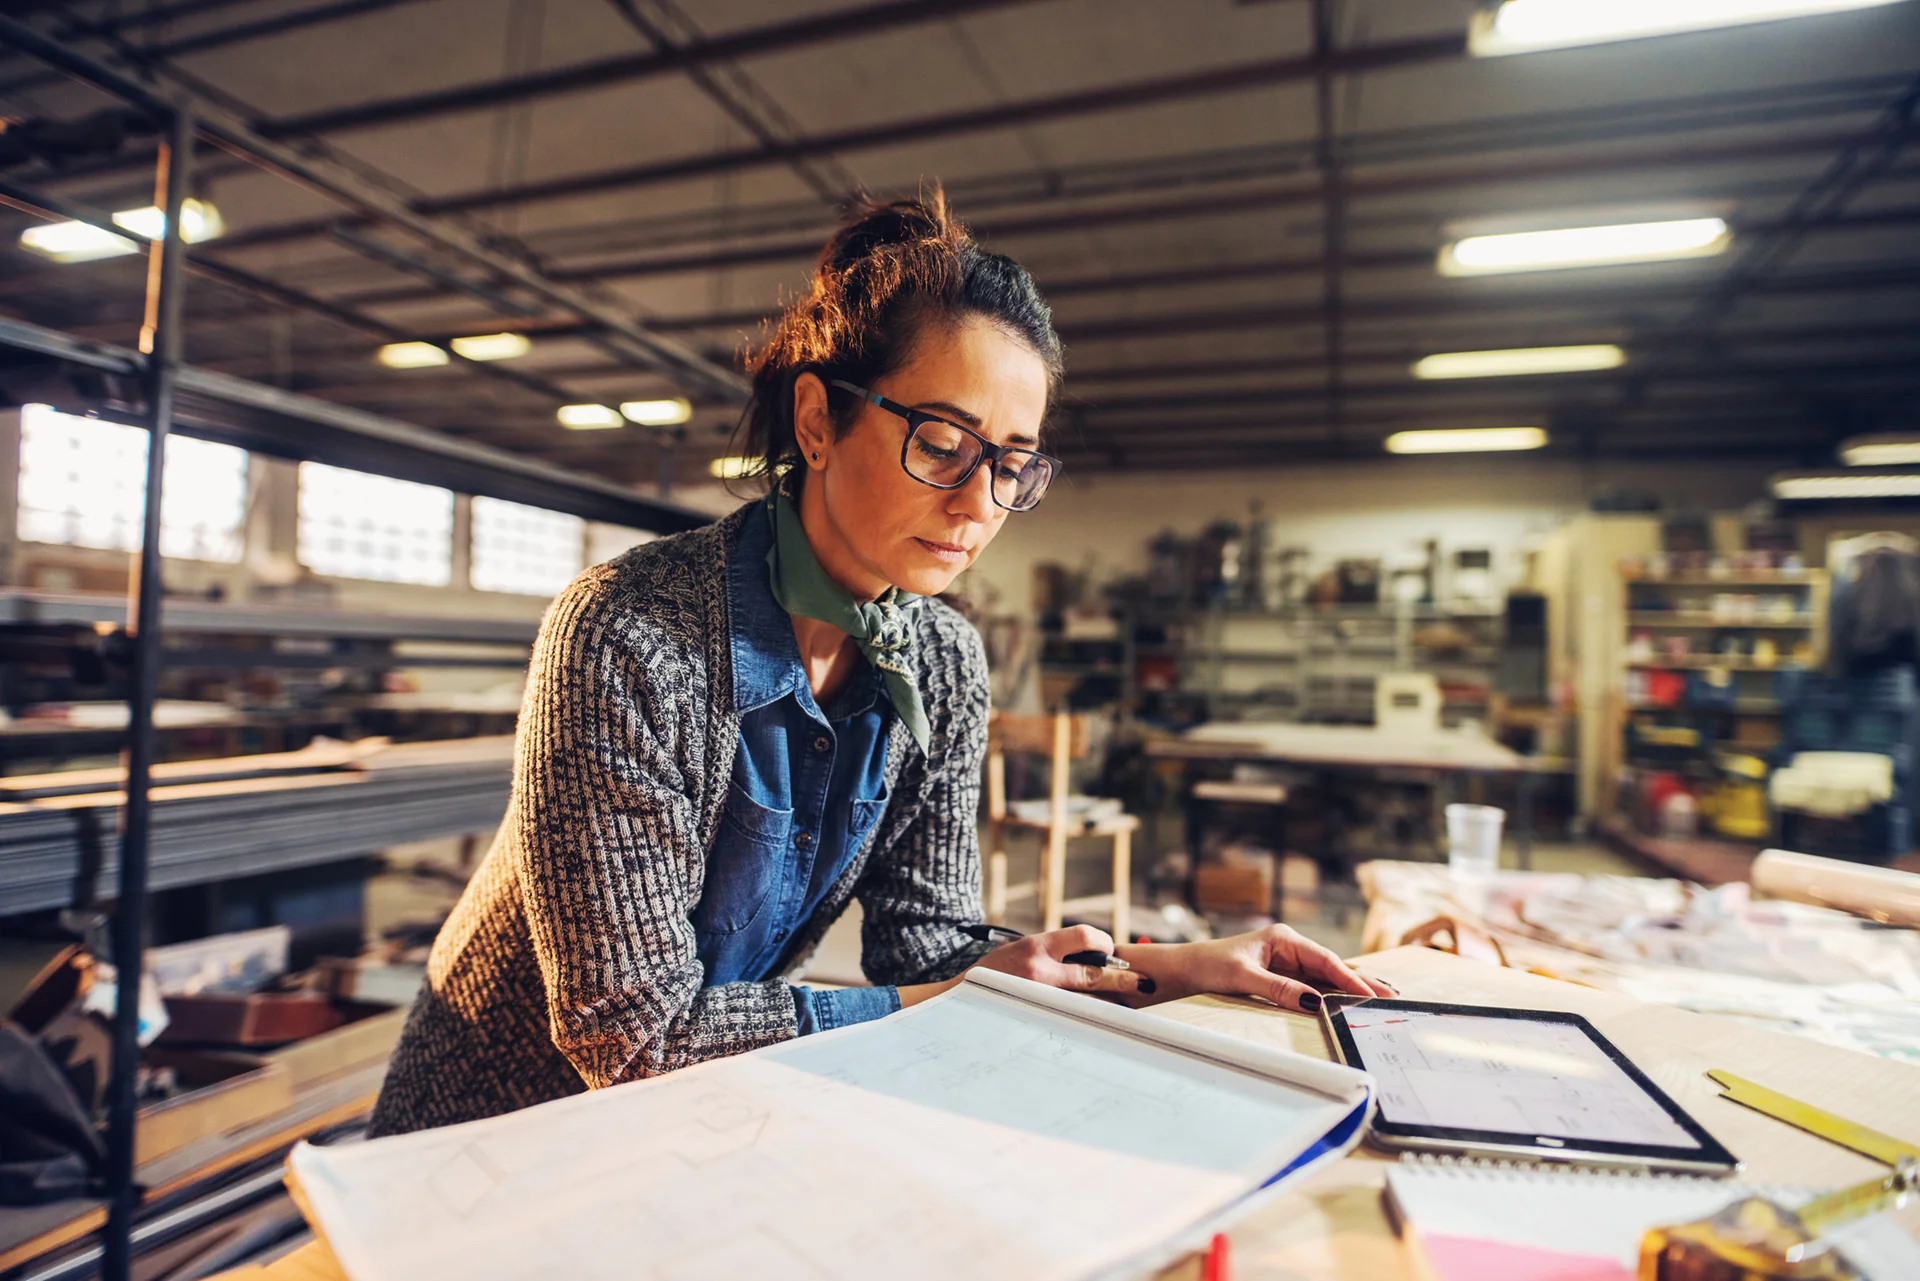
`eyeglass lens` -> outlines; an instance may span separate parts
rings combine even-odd
[[[968,478],[984,453],[981,440],[954,425],[937,420],[922,420],[913,432],[906,453],[907,471],[918,479],[943,488],[956,487]],[[1029,451],[1010,451],[997,459],[992,480],[992,495],[999,505],[1017,511],[1032,508],[1044,495],[1053,473],[1050,460]]]

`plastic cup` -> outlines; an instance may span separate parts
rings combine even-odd
[[[1498,869],[1505,810],[1496,807],[1468,804],[1449,804],[1445,808],[1449,845],[1449,868],[1453,873],[1484,878]]]

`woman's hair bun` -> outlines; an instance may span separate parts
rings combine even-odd
[[[935,245],[955,249],[972,242],[966,227],[952,214],[943,192],[938,186],[920,198],[883,203],[863,199],[850,210],[853,216],[828,243],[823,252],[820,266],[829,271],[845,271],[883,251]]]

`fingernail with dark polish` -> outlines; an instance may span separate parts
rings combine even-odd
[[[1300,997],[1299,1004],[1301,1011],[1310,1014],[1317,1013],[1322,1009],[1323,1001],[1320,993],[1310,991],[1305,993]]]
[[[1141,977],[1137,983],[1137,991],[1142,994],[1154,994],[1157,990],[1157,984],[1151,978]]]

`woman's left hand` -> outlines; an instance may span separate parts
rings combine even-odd
[[[1284,925],[1274,925],[1258,931],[1199,943],[1122,945],[1117,951],[1141,976],[1153,978],[1156,988],[1151,1004],[1198,994],[1249,996],[1264,999],[1289,1010],[1313,1014],[1321,1008],[1320,988],[1355,994],[1388,997],[1398,994],[1390,985],[1360,976],[1328,949]],[[1151,1003],[1135,997],[1128,1004]]]

